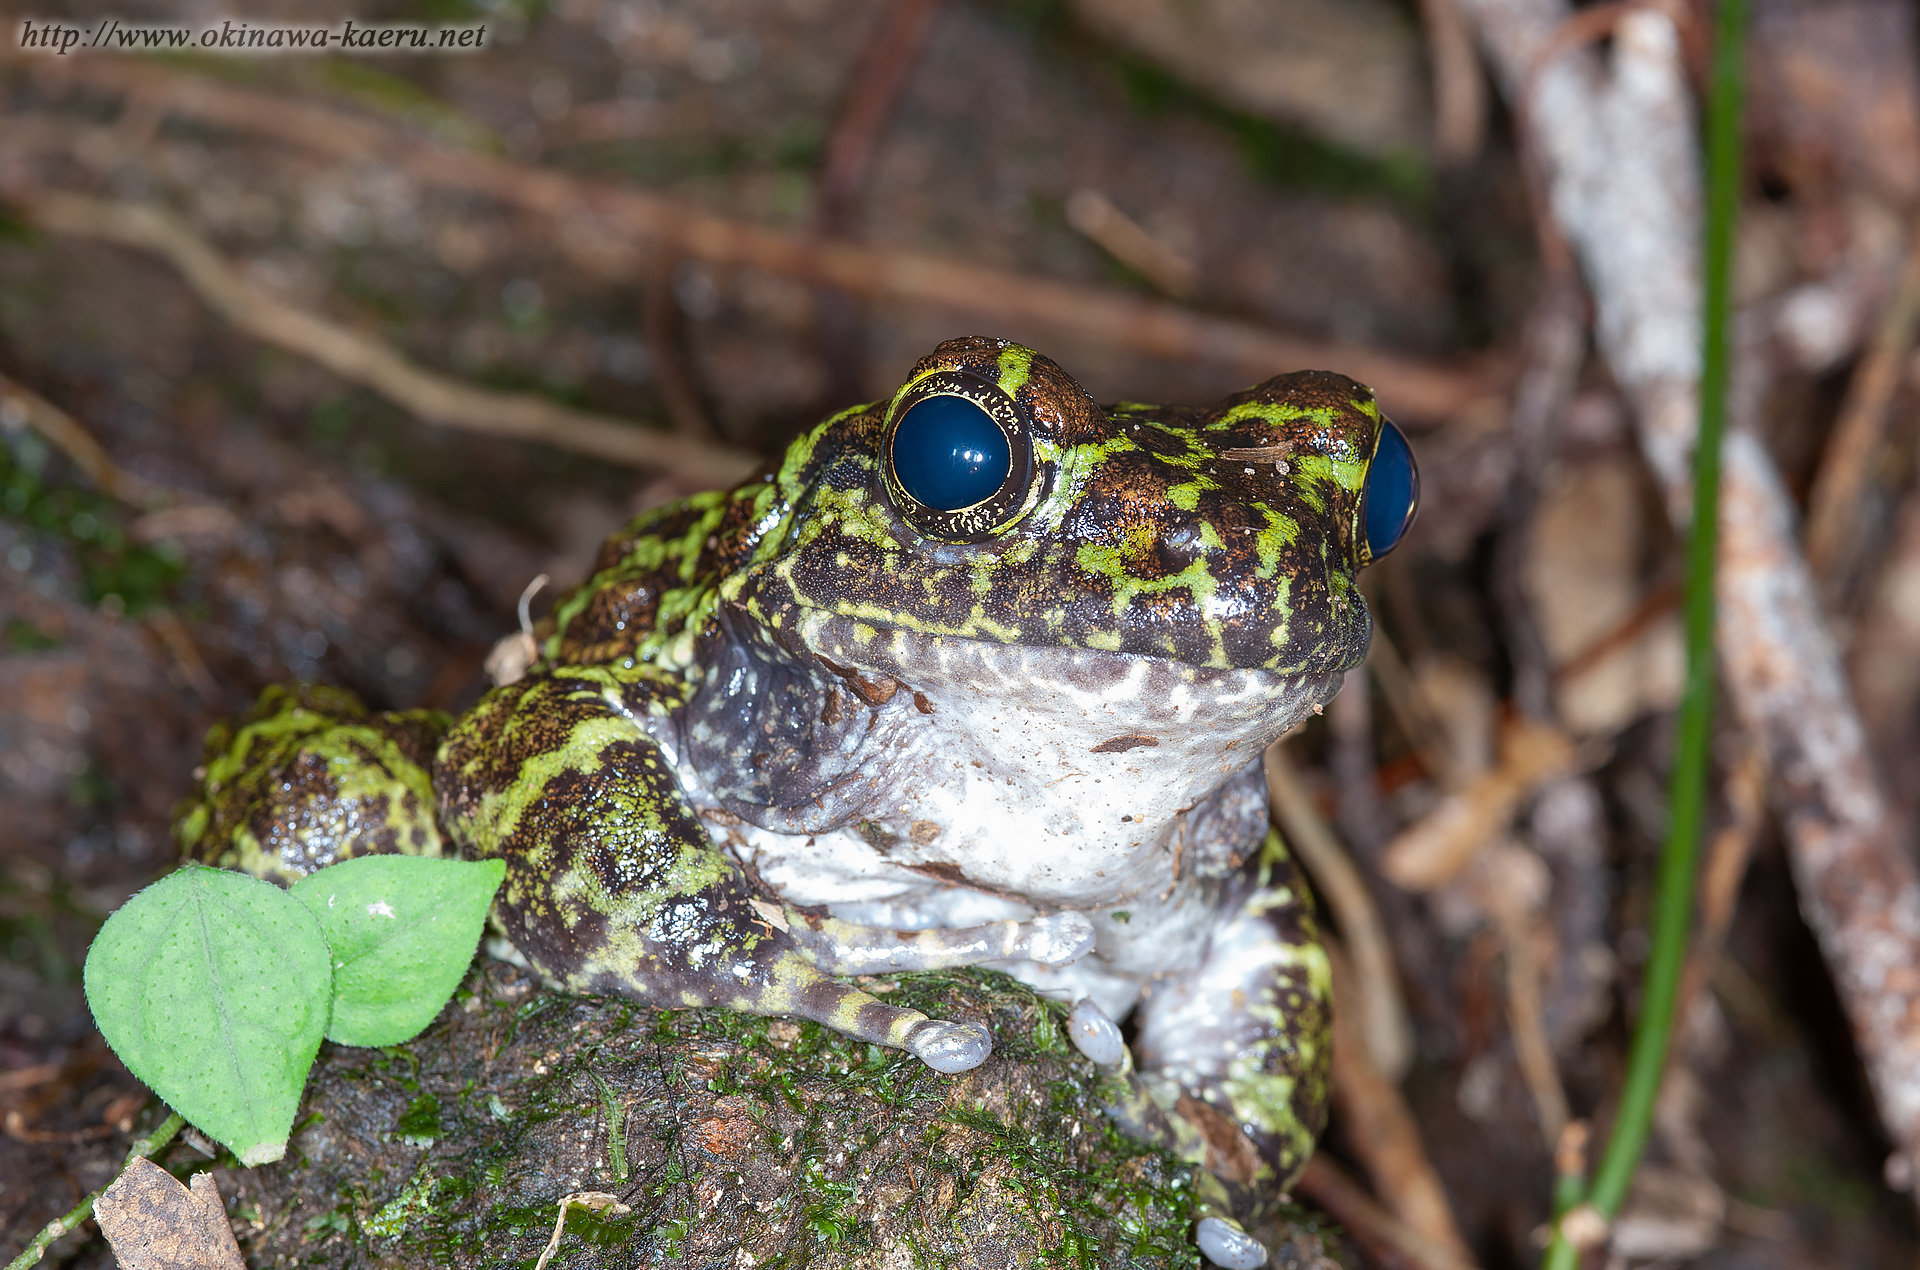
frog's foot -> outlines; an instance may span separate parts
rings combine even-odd
[[[1069,1016],[1069,1037],[1080,1053],[1105,1072],[1118,1075],[1131,1071],[1131,1056],[1119,1027],[1092,998],[1088,997],[1076,1003]]]
[[[983,1025],[958,1023],[928,1019],[909,1032],[906,1047],[930,1067],[944,1074],[956,1074],[979,1066],[990,1056],[992,1047],[990,1032]]]
[[[1256,1270],[1267,1265],[1269,1253],[1265,1246],[1230,1219],[1217,1216],[1204,1216],[1196,1223],[1196,1242],[1201,1253],[1210,1262],[1227,1270]]]
[[[789,934],[817,967],[828,974],[845,975],[933,970],[1010,960],[1062,965],[1076,961],[1092,949],[1095,937],[1091,922],[1082,912],[1064,911],[1023,922],[1005,921],[965,928],[898,930],[860,925],[832,919],[811,919],[790,910],[784,914]]]

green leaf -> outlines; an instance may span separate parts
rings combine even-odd
[[[322,869],[299,881],[291,891],[320,921],[332,952],[334,996],[327,1038],[341,1044],[374,1047],[401,1043],[414,1037],[438,1015],[471,962],[492,897],[505,876],[502,860],[477,862],[406,855],[368,855]]]
[[[283,1156],[304,1083],[328,1021],[330,978],[327,946],[320,926],[305,907],[271,884],[234,872],[189,865],[139,892],[107,920],[89,950],[84,971],[86,997],[100,1031],[131,1072],[186,1118],[251,1166]]]

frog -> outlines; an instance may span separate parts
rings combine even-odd
[[[188,858],[286,884],[338,860],[382,851],[506,862],[491,918],[502,951],[568,991],[801,1018],[959,1074],[991,1055],[988,1028],[885,1003],[871,977],[973,966],[1003,971],[1070,1005],[1066,1032],[1094,1068],[1108,1112],[1124,1131],[1194,1165],[1194,1240],[1210,1263],[1237,1269],[1269,1260],[1253,1230],[1303,1168],[1326,1117],[1332,992],[1308,882],[1268,821],[1262,751],[1328,702],[1368,649],[1372,622],[1357,574],[1402,539],[1418,501],[1418,476],[1406,438],[1364,386],[1331,371],[1287,372],[1206,407],[1101,404],[1050,358],[1006,339],[970,337],[940,343],[886,399],[834,413],[741,484],[646,511],[604,542],[587,578],[517,637],[527,651],[468,712],[373,711],[339,688],[270,687],[247,718],[217,726],[177,836]]]

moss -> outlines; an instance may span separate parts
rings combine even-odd
[[[389,1052],[328,1047],[317,1067],[291,1163],[228,1175],[222,1184],[263,1217],[246,1244],[250,1263],[530,1267],[549,1238],[562,1195],[585,1190],[615,1194],[627,1212],[571,1210],[554,1267],[744,1265],[820,1270],[910,1263],[930,1267],[1197,1267],[1189,1236],[1187,1167],[1119,1136],[1099,1110],[1090,1068],[1065,1041],[1065,1010],[1004,976],[966,971],[866,981],[867,989],[935,1016],[987,1022],[998,1047],[986,1066],[958,1077],[938,1076],[912,1057],[803,1023],[711,1010],[653,1011],[626,1001],[551,995],[509,965],[485,964],[427,1034]]]

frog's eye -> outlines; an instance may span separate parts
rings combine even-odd
[[[925,397],[903,413],[893,435],[891,458],[895,475],[903,489],[919,502],[938,511],[955,512],[986,500],[1004,483],[1011,467],[1011,451],[1005,434],[984,408],[964,396],[940,395]]]
[[[1022,514],[1029,502],[1033,465],[1030,428],[1024,412],[995,382],[964,372],[942,372],[924,378],[897,402],[882,448],[885,481],[900,514],[923,534],[952,541],[977,541],[1007,527]]]
[[[1384,421],[1377,438],[1373,457],[1369,466],[1362,499],[1363,564],[1380,559],[1399,543],[1411,523],[1418,504],[1419,481],[1417,467],[1405,436],[1392,421]]]

